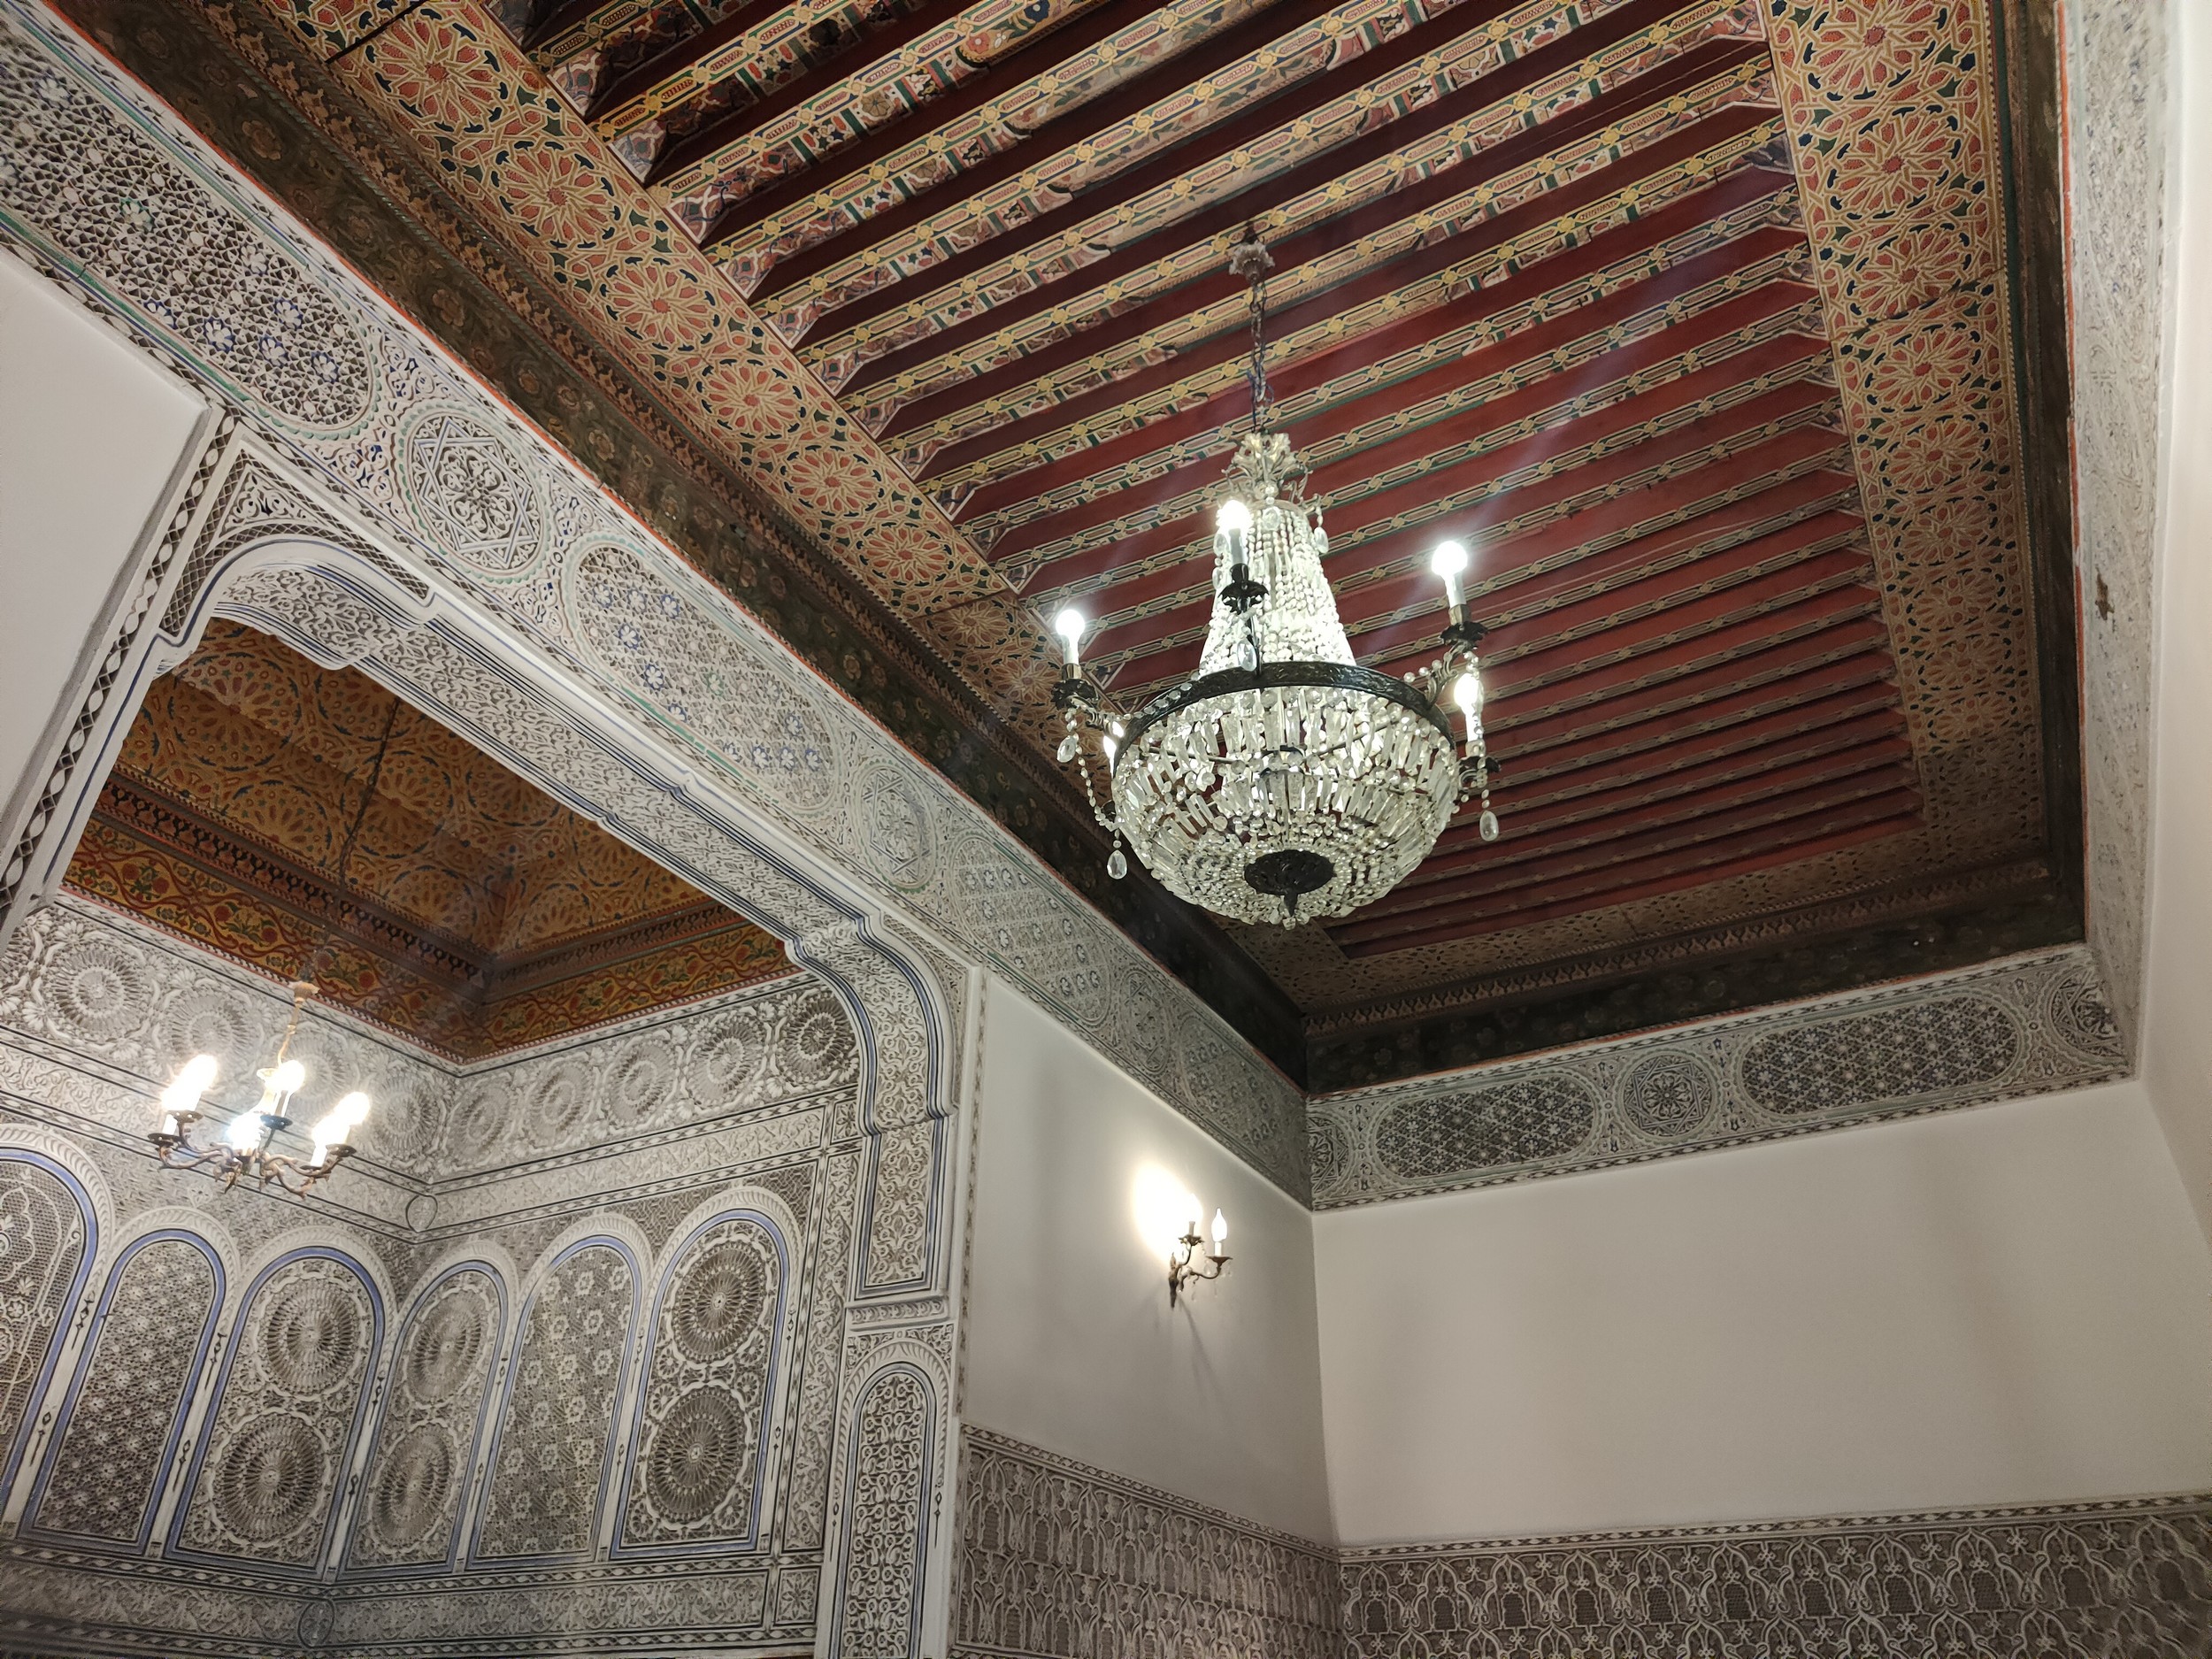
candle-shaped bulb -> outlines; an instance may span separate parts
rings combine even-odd
[[[353,1091],[347,1094],[338,1101],[328,1119],[346,1131],[357,1126],[365,1120],[372,1103],[369,1094],[360,1091]]]
[[[1448,607],[1455,611],[1463,604],[1463,576],[1469,565],[1469,557],[1465,546],[1454,539],[1439,542],[1432,556],[1432,568],[1444,581]]]
[[[1252,521],[1252,515],[1248,504],[1234,497],[1223,501],[1217,511],[1217,528],[1224,535],[1240,539],[1248,533]]]
[[[342,1121],[338,1111],[334,1110],[314,1126],[311,1132],[314,1144],[311,1163],[319,1166],[327,1162],[329,1147],[346,1141],[349,1125]]]
[[[281,1101],[298,1092],[306,1079],[303,1064],[296,1060],[287,1060],[275,1067],[269,1079],[270,1091]]]
[[[227,1126],[225,1137],[231,1147],[242,1153],[255,1151],[261,1145],[267,1133],[265,1121],[261,1112],[241,1112]]]
[[[1482,685],[1478,672],[1471,670],[1461,673],[1454,684],[1453,699],[1471,723],[1478,718],[1483,707],[1484,696]]]
[[[214,1081],[219,1066],[216,1057],[204,1054],[196,1056],[181,1068],[171,1084],[163,1092],[160,1098],[163,1133],[177,1133],[177,1116],[182,1113],[197,1111],[202,1096]]]
[[[1211,1228],[1215,1256],[1222,1255],[1227,1231],[1225,1219],[1222,1211],[1217,1208]]]
[[[1070,607],[1058,611],[1053,625],[1063,643],[1064,663],[1072,672],[1079,667],[1079,643],[1088,624],[1081,611]]]

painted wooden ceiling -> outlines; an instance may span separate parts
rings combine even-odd
[[[795,972],[777,941],[354,672],[326,672],[267,635],[218,621],[191,658],[157,683],[130,730],[68,875],[71,885],[280,979],[313,978],[327,999],[449,1055],[468,1059],[533,1043],[601,1022]]]
[[[1447,534],[1473,546],[1505,837],[1486,847],[1460,822],[1397,893],[1322,928],[1235,931],[1336,1062],[1315,1080],[1349,1081],[2076,936],[2072,600],[2062,574],[2063,456],[2023,412],[2066,368],[2022,296],[2036,223],[2020,217],[2022,8],[2011,0],[262,0],[303,53],[394,135],[457,207],[705,448],[741,472],[1041,756],[1055,741],[1046,616],[1071,602],[1097,619],[1087,657],[1118,697],[1140,699],[1192,671],[1210,610],[1209,509],[1248,411],[1245,297],[1225,254],[1249,230],[1270,243],[1271,380],[1328,519],[1331,580],[1360,660],[1395,672],[1435,654],[1442,616],[1426,553]],[[1409,1021],[1473,1018],[1476,1036],[1390,1046]]]

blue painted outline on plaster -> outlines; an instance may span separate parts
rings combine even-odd
[[[918,1654],[929,1560],[928,1548],[932,1506],[928,1496],[934,1462],[939,1404],[934,1380],[927,1371],[910,1360],[895,1359],[872,1371],[856,1394],[849,1424],[833,1609],[826,1649],[828,1659],[841,1659],[849,1601],[854,1526],[853,1506],[860,1455],[860,1423],[871,1396],[887,1378],[902,1374],[913,1377],[922,1387],[926,1402],[921,1453],[923,1493],[918,1506],[915,1561],[917,1576],[910,1605],[907,1653]]]
[[[772,1426],[779,1411],[786,1320],[789,1310],[792,1270],[790,1243],[775,1220],[758,1210],[741,1205],[716,1213],[692,1229],[676,1248],[655,1292],[642,1366],[624,1436],[628,1475],[618,1494],[610,1558],[628,1559],[681,1557],[710,1553],[751,1553],[760,1550],[764,1492]],[[631,1493],[641,1468],[641,1441],[666,1300],[697,1240],[708,1231],[729,1220],[750,1221],[766,1232],[774,1245],[778,1263],[776,1298],[771,1329],[770,1356],[763,1384],[762,1404],[748,1529],[740,1540],[717,1539],[669,1546],[625,1546],[622,1541]]]
[[[35,1379],[25,1397],[22,1418],[12,1433],[5,1463],[0,1470],[0,1495],[12,1491],[42,1402],[46,1396],[73,1323],[70,1311],[81,1304],[99,1247],[97,1215],[88,1193],[74,1173],[60,1162],[27,1146],[0,1147],[0,1162],[21,1162],[54,1176],[78,1205],[84,1233],[82,1248],[58,1319]]]
[[[338,1455],[338,1463],[312,1563],[304,1567],[254,1559],[255,1570],[277,1577],[311,1580],[319,1578],[329,1553],[335,1524],[351,1485],[353,1466],[382,1362],[386,1310],[373,1278],[359,1261],[334,1246],[317,1244],[292,1249],[264,1266],[247,1286],[231,1328],[221,1367],[161,1553],[165,1558],[219,1564],[234,1563],[242,1558],[187,1549],[180,1545],[181,1533],[204,1471],[204,1464],[234,1368],[258,1297],[274,1273],[304,1258],[333,1260],[357,1278],[368,1298],[373,1316],[366,1364],[363,1370],[352,1421]]]
[[[455,1571],[467,1514],[467,1501],[480,1449],[483,1447],[495,1390],[493,1385],[504,1340],[509,1298],[505,1279],[494,1263],[478,1257],[454,1263],[418,1290],[397,1329],[363,1467],[361,1492],[349,1519],[340,1567],[342,1581],[369,1581],[384,1578]],[[493,1287],[496,1313],[483,1361],[485,1373],[473,1428],[465,1447],[454,1486],[450,1530],[442,1560],[390,1564],[379,1567],[356,1567],[350,1560],[364,1508],[373,1500],[366,1476],[374,1466],[391,1414],[408,1334],[436,1288],[460,1274],[473,1271],[487,1277]]]
[[[629,1245],[612,1234],[595,1233],[575,1240],[533,1273],[531,1293],[525,1298],[501,1386],[499,1409],[486,1454],[484,1481],[469,1516],[469,1546],[464,1569],[505,1569],[588,1562],[595,1556],[621,1425],[624,1392],[632,1370],[631,1353],[636,1339],[644,1276]],[[595,1246],[611,1248],[630,1268],[631,1286],[627,1320],[619,1349],[608,1425],[601,1453],[598,1492],[592,1507],[587,1541],[582,1550],[530,1556],[484,1556],[479,1551],[497,1477],[498,1453],[506,1433],[532,1316],[546,1279],[573,1256]]]
[[[219,1256],[203,1236],[180,1226],[142,1233],[122,1248],[104,1281],[76,1367],[26,1506],[22,1527],[23,1534],[83,1548],[142,1556],[150,1541],[163,1489],[173,1472],[186,1420],[196,1398],[225,1300],[228,1282]],[[170,1412],[171,1426],[142,1509],[138,1529],[133,1540],[120,1540],[45,1527],[37,1517],[58,1464],[81,1390],[88,1381],[111,1304],[130,1263],[147,1246],[164,1241],[181,1241],[196,1251],[210,1264],[214,1286],[191,1362]]]

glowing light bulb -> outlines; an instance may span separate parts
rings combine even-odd
[[[159,1097],[163,1133],[177,1133],[177,1115],[197,1110],[204,1093],[213,1084],[219,1066],[214,1056],[201,1054],[189,1060]]]
[[[233,1119],[226,1130],[225,1139],[232,1148],[242,1153],[256,1150],[261,1144],[266,1133],[266,1125],[260,1112],[243,1112]]]
[[[275,1068],[269,1080],[270,1092],[280,1098],[288,1097],[297,1092],[305,1080],[305,1071],[302,1063],[296,1060],[286,1060]]]
[[[1439,543],[1432,552],[1431,563],[1432,571],[1441,578],[1445,586],[1448,606],[1455,611],[1463,603],[1463,576],[1469,565],[1468,551],[1463,543],[1452,539]]]
[[[334,1122],[342,1128],[349,1129],[358,1125],[365,1120],[373,1102],[365,1092],[354,1091],[347,1094],[339,1100],[326,1121]]]
[[[1071,670],[1079,665],[1080,640],[1088,625],[1081,611],[1070,607],[1059,611],[1054,620],[1054,629],[1063,641],[1064,661]]]
[[[1479,716],[1483,706],[1484,695],[1482,685],[1478,673],[1471,671],[1460,674],[1453,687],[1453,700],[1471,721]]]
[[[1211,1231],[1215,1255],[1218,1256],[1223,1253],[1227,1230],[1225,1216],[1220,1210],[1217,1209],[1212,1224]]]
[[[1249,531],[1252,522],[1251,510],[1241,500],[1231,498],[1222,503],[1217,511],[1217,526],[1218,531],[1234,541],[1240,541]]]

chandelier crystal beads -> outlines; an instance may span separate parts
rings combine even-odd
[[[1302,499],[1305,470],[1286,434],[1267,429],[1263,345],[1265,248],[1250,240],[1237,248],[1231,265],[1250,280],[1255,334],[1253,429],[1241,439],[1231,464],[1232,494],[1219,504],[1214,543],[1214,606],[1198,670],[1191,680],[1132,712],[1117,712],[1082,670],[1079,643],[1088,624],[1076,610],[1057,618],[1065,668],[1054,695],[1068,726],[1059,758],[1079,763],[1094,811],[1116,837],[1108,872],[1125,874],[1124,838],[1165,887],[1187,901],[1237,920],[1288,925],[1348,913],[1387,894],[1426,856],[1462,800],[1479,800],[1479,833],[1487,841],[1499,834],[1488,794],[1494,773],[1481,726],[1480,626],[1467,620],[1461,582],[1468,556],[1455,542],[1440,544],[1433,565],[1446,581],[1445,653],[1419,672],[1398,679],[1356,664],[1322,566],[1329,546],[1319,507]],[[1439,692],[1448,687],[1465,728],[1463,757]],[[1099,801],[1087,733],[1110,780],[1111,810]]]

